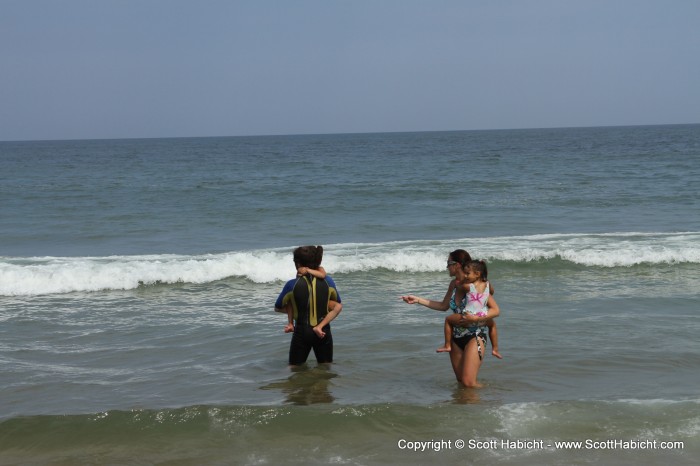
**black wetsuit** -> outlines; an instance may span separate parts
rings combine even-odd
[[[340,302],[340,298],[332,278],[321,279],[309,275],[288,281],[277,301],[276,307],[281,308],[291,301],[294,311],[295,327],[289,351],[289,364],[298,365],[305,363],[312,348],[318,363],[329,363],[333,361],[333,340],[330,325],[326,325],[323,329],[325,335],[322,339],[313,331],[313,327],[322,321],[327,314],[330,300]]]

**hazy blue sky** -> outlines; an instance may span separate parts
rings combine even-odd
[[[700,123],[700,1],[694,0],[443,0],[252,0],[248,1],[116,0],[0,0],[0,140],[197,136],[480,129],[577,126]]]

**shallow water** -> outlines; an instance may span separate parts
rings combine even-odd
[[[697,191],[700,168],[700,126],[690,126],[245,138],[1,143],[0,340],[0,464],[152,463],[204,464],[365,464],[408,463],[591,464],[690,463],[698,454],[700,355],[697,283],[700,278],[700,220]],[[398,297],[406,292],[441,300],[449,281],[444,265],[447,252],[460,247],[486,260],[502,313],[498,320],[503,361],[488,356],[480,372],[483,390],[465,390],[456,383],[446,355],[434,353],[441,343],[444,314],[401,302]],[[282,332],[285,318],[271,309],[284,281],[292,276],[291,247],[319,243],[325,246],[324,265],[337,282],[345,308],[333,325],[336,360],[329,368],[311,363],[293,372],[286,365],[289,336]],[[564,447],[553,441],[657,441],[656,448]],[[451,441],[450,447],[413,452],[406,442]],[[684,442],[665,450],[660,442]],[[516,441],[516,448],[503,448],[502,442]]]

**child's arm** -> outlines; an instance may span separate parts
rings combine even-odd
[[[325,279],[327,274],[324,268],[320,266],[319,267],[318,269],[313,269],[305,267],[300,267],[298,270],[298,274],[301,275],[311,274],[313,276],[320,279]]]

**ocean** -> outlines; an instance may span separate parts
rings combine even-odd
[[[206,138],[0,142],[0,464],[355,465],[408,464],[696,464],[700,451],[700,195],[700,125]],[[447,355],[434,352],[441,344],[444,313],[402,303],[399,296],[410,293],[441,301],[450,280],[444,265],[449,252],[460,247],[487,261],[501,312],[498,323],[502,360],[487,355],[478,376],[484,388],[467,390],[455,381]],[[324,245],[324,267],[336,282],[345,307],[333,326],[336,359],[331,366],[317,365],[312,355],[306,365],[291,370],[286,363],[290,336],[282,332],[287,319],[272,308],[285,281],[293,277],[292,249],[305,244]]]

